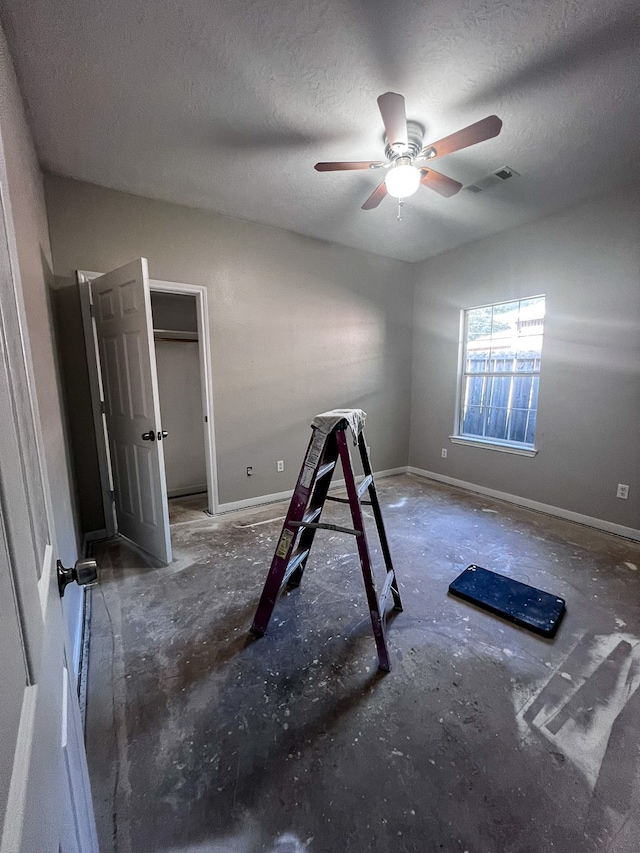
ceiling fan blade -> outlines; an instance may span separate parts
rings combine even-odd
[[[364,210],[369,210],[378,206],[382,200],[387,195],[386,182],[383,180],[368,198],[360,208]]]
[[[391,92],[387,92],[379,96],[377,100],[385,129],[388,142],[392,149],[396,146],[405,147],[408,145],[408,137],[405,107],[405,100],[403,96],[399,94]]]
[[[461,183],[450,178],[440,173],[430,169],[428,170],[423,168],[421,171],[422,175],[421,182],[423,185],[445,197],[450,197],[459,192],[462,187]]]
[[[337,162],[320,162],[315,164],[314,168],[319,172],[368,169],[385,165],[382,161],[339,161]]]
[[[425,146],[421,152],[421,157],[433,150],[436,153],[427,159],[434,159],[473,145],[498,135],[502,127],[502,120],[495,115],[491,115],[432,144]]]

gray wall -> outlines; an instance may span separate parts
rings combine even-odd
[[[171,204],[158,202],[63,178],[46,175],[45,186],[57,288],[72,289],[74,269],[108,271],[141,255],[148,258],[151,278],[204,285],[208,288],[212,345],[212,363],[220,501],[229,502],[292,489],[309,435],[309,422],[316,413],[335,407],[362,407],[368,414],[367,436],[377,471],[406,465],[408,450],[413,266],[289,233]],[[96,457],[86,447],[78,467],[92,477]],[[285,473],[276,474],[276,460],[285,459]],[[248,465],[253,466],[254,477],[245,476]],[[69,334],[77,321],[70,317]],[[98,483],[90,483],[97,498]]]
[[[58,553],[65,565],[73,565],[79,555],[80,533],[76,518],[72,470],[66,424],[63,417],[62,390],[54,336],[55,316],[50,290],[53,280],[51,254],[42,178],[4,36],[0,30],[0,129],[6,160],[10,200],[15,229],[19,268],[22,285],[35,382],[35,387],[42,429],[45,459],[49,481],[55,488],[55,499],[52,505]],[[81,591],[74,583],[69,589],[63,601],[70,638],[75,641],[79,627]]]
[[[73,274],[76,268],[106,271],[141,255],[149,258],[151,277],[207,285],[209,295],[220,501],[230,502],[292,488],[314,414],[330,407],[359,406],[369,412],[368,436],[377,470],[409,465],[441,475],[637,529],[640,525],[640,445],[636,437],[640,416],[640,305],[638,229],[640,200],[637,189],[582,204],[552,216],[412,266],[272,229],[47,175],[45,185],[59,304],[65,304],[66,342],[73,352],[72,427],[80,434],[77,448],[83,511],[94,527],[101,527],[95,448],[90,434],[86,377]],[[547,305],[536,457],[530,458],[450,444],[455,404],[460,309],[467,307],[545,292]],[[618,481],[631,485],[629,501],[614,498]],[[274,471],[277,459],[285,459],[285,474]],[[413,311],[414,324],[412,359],[410,319]],[[246,465],[253,465],[255,476],[246,478]],[[441,459],[441,447],[448,447],[448,460]]]
[[[640,528],[640,191],[632,189],[584,203],[540,221],[494,236],[426,261],[419,267],[416,286],[411,419],[410,458],[411,466],[636,529]],[[536,445],[540,453],[531,458],[449,443],[454,421],[460,309],[542,293],[547,297]],[[615,497],[617,483],[630,484],[630,497],[626,502]],[[448,448],[448,459],[441,459],[441,449]]]
[[[66,406],[72,456],[74,463],[76,496],[80,527],[83,532],[94,531],[104,528],[104,517],[100,494],[95,491],[95,483],[99,481],[99,470],[90,397],[88,393],[89,383],[79,297],[77,287],[66,287],[52,291],[56,312],[58,350],[64,383]]]

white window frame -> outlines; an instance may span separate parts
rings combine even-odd
[[[470,311],[515,302],[539,298],[546,298],[545,293],[537,295],[518,297],[461,309],[460,316],[459,345],[456,397],[456,405],[453,435],[449,436],[451,443],[476,447],[530,457],[534,457],[539,452],[534,441],[533,445],[501,439],[479,436],[466,435],[461,433],[465,392],[465,364],[467,329],[467,318]],[[530,375],[541,376],[540,370],[529,373],[522,373],[518,375]]]

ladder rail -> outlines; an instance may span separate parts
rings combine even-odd
[[[356,540],[365,589],[379,661],[379,668],[386,671],[390,670],[391,666],[386,642],[384,618],[380,611],[375,585],[375,579],[372,571],[370,554],[364,528],[364,520],[359,500],[358,489],[354,477],[347,437],[343,431],[337,434],[338,445],[345,479],[345,484],[350,503],[351,514],[354,528],[363,532]]]
[[[318,433],[314,430],[310,439],[285,521],[283,525],[276,549],[251,628],[253,634],[261,636],[265,633],[290,562],[298,531],[290,522],[302,521],[308,505],[315,478],[308,475],[313,463],[313,471],[317,470],[317,461],[325,453],[326,439],[323,443],[322,448],[318,447]],[[291,577],[298,571],[299,565],[291,573]],[[308,554],[308,548],[307,553],[301,562],[305,561]]]
[[[322,454],[318,462],[316,475],[313,482],[313,488],[309,498],[309,508],[314,511],[319,510],[314,522],[319,522],[338,458],[338,447],[335,430],[326,436]],[[300,533],[300,550],[311,550],[317,527],[308,525]],[[297,587],[301,582],[306,566],[307,558],[305,558],[291,576],[288,582],[290,586]]]
[[[358,447],[365,477],[372,477],[368,487],[368,492],[377,529],[384,561],[387,572],[394,570],[385,527],[375,485],[368,451],[363,430],[358,437]],[[394,580],[391,587],[395,610],[402,611],[402,604],[394,572]]]

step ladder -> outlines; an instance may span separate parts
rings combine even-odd
[[[402,605],[375,486],[363,429],[365,413],[358,409],[329,411],[317,416],[312,423],[312,434],[251,629],[252,634],[261,636],[266,632],[279,592],[286,585],[297,587],[301,581],[317,529],[325,529],[353,535],[356,541],[378,655],[380,669],[389,671],[391,667],[386,641],[386,607],[391,593],[394,611],[402,611]],[[386,570],[386,579],[379,598],[376,591],[361,504],[372,507]],[[353,528],[324,523],[320,520],[325,500],[349,504]],[[346,432],[350,428],[358,446],[364,473],[363,482],[356,484]],[[330,496],[328,492],[338,457],[341,461],[347,492],[347,499]],[[370,500],[361,500],[366,492]]]

